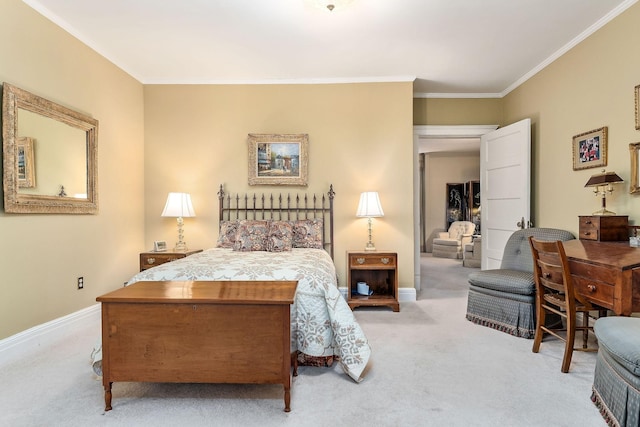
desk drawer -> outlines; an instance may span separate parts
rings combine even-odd
[[[580,294],[586,296],[590,302],[597,304],[609,309],[613,309],[614,303],[614,286],[607,283],[590,280],[585,278],[575,277],[574,280],[575,291]]]
[[[576,292],[586,296],[592,302],[603,306],[612,310],[614,302],[614,293],[616,277],[616,271],[600,266],[596,266],[580,262],[570,261],[570,267]]]

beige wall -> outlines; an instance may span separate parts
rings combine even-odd
[[[0,81],[10,83],[50,100],[87,114],[100,121],[98,142],[99,196],[100,210],[98,215],[37,215],[0,213],[0,269],[2,276],[0,283],[0,339],[95,304],[96,297],[121,285],[137,269],[137,255],[144,242],[143,201],[143,94],[142,85],[87,47],[18,0],[1,0],[0,22]],[[76,281],[78,276],[85,276],[85,290],[77,290]]]
[[[640,4],[636,4],[504,98],[505,123],[511,123],[529,116],[532,120],[534,219],[539,226],[558,227],[578,233],[578,215],[587,215],[600,208],[600,202],[584,185],[592,174],[598,173],[601,169],[572,170],[572,136],[607,125],[609,133],[607,170],[616,172],[625,180],[607,200],[607,207],[619,214],[628,215],[637,225],[640,220],[640,197],[629,194],[630,170],[629,143],[640,141],[640,132],[634,129],[634,87],[640,83],[640,56],[636,54],[640,37]]]
[[[413,106],[413,125],[503,125],[503,104],[502,99],[496,98],[485,99],[479,98],[415,98]]]
[[[154,240],[166,240],[171,247],[177,236],[175,219],[160,217],[168,191],[189,191],[198,217],[185,219],[185,238],[190,248],[206,248],[214,246],[218,235],[217,214],[218,204],[217,193],[219,185],[224,183],[226,190],[233,193],[249,191],[259,194],[281,191],[294,193],[305,189],[298,187],[248,186],[248,133],[309,133],[309,191],[324,193],[332,183],[335,191],[335,260],[340,286],[345,286],[345,250],[363,249],[367,239],[367,220],[354,217],[361,191],[378,191],[385,214],[384,218],[374,219],[374,242],[379,249],[397,251],[399,259],[399,283],[401,287],[413,287],[413,204],[412,83],[370,83],[372,84],[219,86],[213,85],[153,85],[145,86],[145,241],[146,248],[151,248]]]

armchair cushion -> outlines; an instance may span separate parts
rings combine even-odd
[[[505,269],[495,269],[493,270],[486,270],[470,273],[468,277],[469,283],[475,286],[482,287],[498,291],[518,294],[523,295],[535,295],[535,285],[532,273],[525,271],[521,271]]]

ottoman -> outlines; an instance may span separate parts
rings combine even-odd
[[[599,349],[597,355],[591,399],[598,408],[609,426],[640,426],[640,318],[628,317],[605,317],[597,320],[594,326],[594,332],[598,340]]]

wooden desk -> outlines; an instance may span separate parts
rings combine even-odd
[[[114,381],[209,383],[267,383],[284,384],[285,411],[290,412],[291,363],[290,340],[290,306],[294,300],[297,281],[183,281],[139,282],[96,298],[102,305],[103,384],[105,391],[105,411],[111,410],[111,388]]]
[[[640,248],[630,247],[628,242],[604,242],[580,240],[572,240],[563,243],[577,291],[584,295],[592,302],[611,310],[618,315],[623,315],[627,316],[634,312],[640,312]]]

